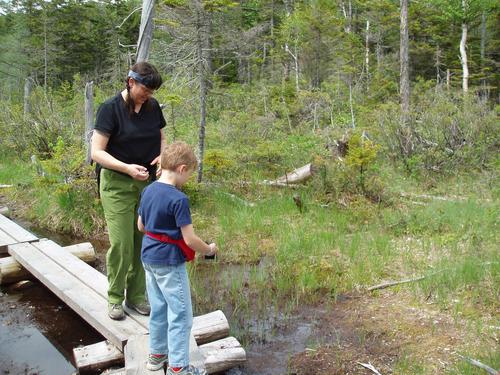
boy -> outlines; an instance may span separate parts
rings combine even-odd
[[[138,229],[145,233],[142,245],[141,258],[146,274],[147,291],[151,309],[149,328],[150,332],[150,352],[147,364],[148,370],[160,370],[168,360],[167,375],[206,375],[205,371],[189,365],[189,340],[192,324],[192,309],[189,283],[185,262],[193,259],[195,251],[207,255],[214,255],[217,251],[216,245],[212,243],[208,245],[194,233],[187,196],[176,188],[185,184],[197,166],[197,160],[191,148],[183,142],[175,142],[165,148],[161,156],[161,177],[143,191],[139,208]]]

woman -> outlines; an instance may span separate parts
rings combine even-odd
[[[163,80],[154,66],[146,62],[141,62],[134,65],[129,72],[126,82],[126,89],[102,104],[97,113],[92,142],[92,158],[98,165],[99,190],[107,224],[110,246],[106,256],[107,275],[109,284],[108,293],[108,314],[112,319],[119,320],[125,317],[122,304],[124,300],[127,306],[144,315],[149,315],[150,309],[145,297],[145,276],[140,257],[142,234],[137,229],[137,210],[142,190],[155,177],[160,155],[165,145],[165,139],[162,129],[166,124],[159,104],[152,96],[153,92],[161,86]]]

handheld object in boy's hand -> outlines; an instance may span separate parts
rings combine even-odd
[[[216,253],[214,254],[208,255],[204,255],[204,259],[207,260],[216,260],[217,256],[216,258]],[[203,241],[207,244],[210,244],[214,241]]]

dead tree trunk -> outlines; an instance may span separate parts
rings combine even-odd
[[[412,147],[411,132],[409,121],[410,111],[410,92],[409,69],[409,42],[408,19],[408,0],[401,0],[400,19],[400,107],[401,112],[400,117],[399,140],[401,153],[405,158],[410,155]]]
[[[467,23],[462,23],[462,35],[460,43],[460,51],[461,61],[463,73],[463,81],[462,79],[463,92],[466,93],[468,92],[468,84],[469,74],[467,56],[466,49],[467,35],[468,31],[468,27]]]
[[[153,33],[154,4],[154,0],[143,0],[143,4],[141,16],[141,21],[136,53],[136,62],[147,61],[149,56],[149,51]]]
[[[24,118],[26,119],[31,111],[31,103],[30,99],[33,85],[33,80],[31,77],[27,77],[25,81],[24,92]]]
[[[462,22],[462,31],[460,45],[460,58],[462,66],[463,74],[463,90],[464,94],[468,92],[468,83],[469,75],[467,55],[466,49],[468,29],[468,25],[465,20],[465,16],[467,13],[467,0],[462,0],[462,8],[464,15],[464,19]]]
[[[368,19],[366,22],[365,48],[365,59],[366,79],[366,84],[367,90],[368,92],[369,84],[369,77],[370,73],[369,66],[370,61],[369,60],[370,55],[369,54],[369,48],[370,28],[370,22]]]
[[[196,24],[196,37],[197,59],[199,90],[200,112],[200,123],[198,143],[198,162],[197,181],[201,183],[203,175],[203,164],[205,143],[206,121],[206,104],[208,88],[207,77],[206,57],[204,51],[204,47],[208,44],[206,39],[208,37],[204,23],[205,19],[203,5],[199,0],[195,0]]]
[[[401,0],[400,48],[400,91],[401,113],[401,124],[407,127],[410,108],[410,93],[409,70],[409,42],[408,19],[408,0]]]

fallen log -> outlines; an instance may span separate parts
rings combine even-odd
[[[268,185],[275,186],[287,186],[296,184],[304,181],[311,177],[314,173],[314,169],[312,163],[306,165],[296,169],[291,172],[284,175],[274,180],[265,180],[261,183]]]
[[[76,366],[81,373],[101,370],[112,365],[119,365],[124,363],[124,357],[122,352],[105,341],[73,349],[73,353]],[[199,345],[222,338],[227,337],[229,333],[229,324],[223,312],[219,310],[193,318],[193,323],[192,332],[197,344]],[[147,327],[148,317],[142,316],[141,323]]]
[[[367,288],[367,291],[371,291],[388,288],[389,287],[402,284],[414,282],[419,281],[425,278],[425,276],[421,276],[421,277],[414,278],[397,281],[388,282],[380,284]]]
[[[473,365],[486,371],[488,374],[493,375],[500,375],[500,371],[498,371],[474,359],[463,356],[459,354],[457,354],[459,357]]]
[[[212,342],[199,346],[199,349],[205,358],[205,365],[206,369],[209,374],[215,373],[227,370],[233,367],[244,364],[246,361],[246,353],[236,338],[232,337],[228,337],[223,339]]]
[[[33,277],[31,273],[27,271],[24,267],[11,256],[8,257],[0,258],[0,285],[15,283],[23,280],[32,279]],[[72,245],[63,248],[87,263],[91,263],[95,261],[96,257],[94,249],[90,242],[83,243]]]
[[[199,350],[205,358],[205,366],[208,374],[218,373],[243,364],[246,362],[246,355],[245,351],[241,346],[237,339],[233,337],[229,337],[199,346]],[[102,375],[107,375],[114,374],[125,375],[126,373],[125,368],[121,369],[103,372]]]

